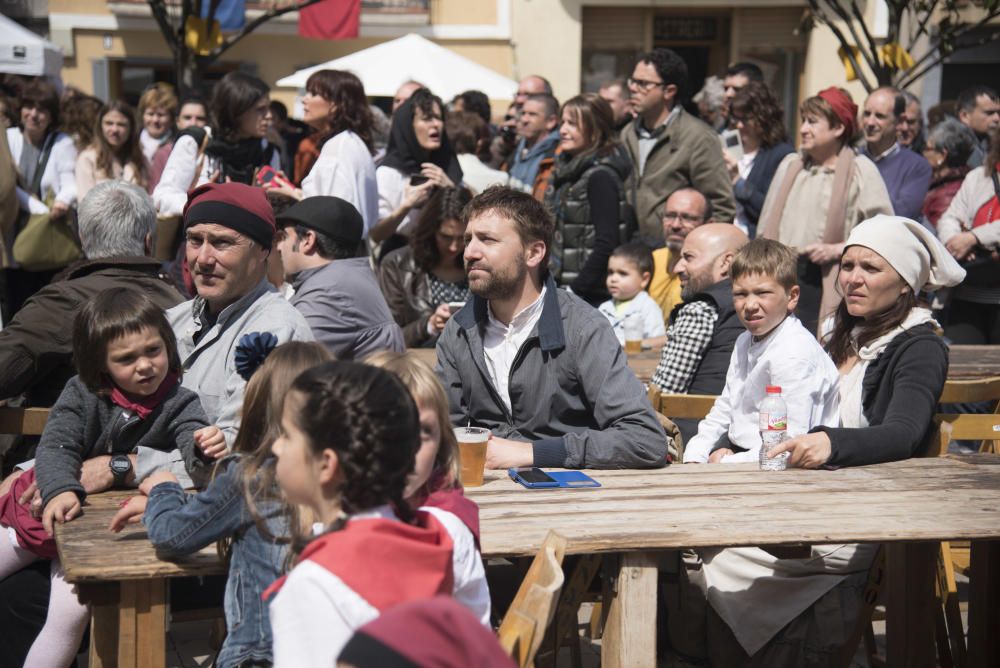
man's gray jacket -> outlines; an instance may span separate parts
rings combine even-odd
[[[472,424],[490,429],[497,437],[532,441],[535,466],[575,468],[648,468],[666,466],[667,441],[641,383],[627,365],[625,355],[609,323],[595,308],[556,286],[549,277],[539,322],[514,359],[509,384],[511,411],[506,408],[488,374],[483,347],[483,334],[488,318],[488,302],[476,296],[449,321],[437,344],[438,370],[449,398],[451,423],[458,425]]]
[[[335,357],[342,360],[362,359],[375,352],[386,350],[404,353],[405,347],[402,331],[393,318],[367,257],[333,260],[324,266],[300,271],[291,281],[296,293],[290,299],[291,304],[303,314],[316,340],[326,346]]]

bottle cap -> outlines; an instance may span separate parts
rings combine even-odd
[[[771,386],[766,386],[766,393],[771,394],[780,394],[782,390],[780,386],[769,385]]]

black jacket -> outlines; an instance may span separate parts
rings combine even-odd
[[[827,465],[840,467],[866,465],[906,459],[923,453],[932,434],[933,417],[947,376],[948,356],[946,345],[929,324],[914,326],[895,337],[880,356],[869,365],[863,380],[862,410],[870,425],[866,428],[842,428],[816,427],[813,431],[825,431],[831,440],[832,452]]]
[[[789,143],[781,143],[768,148],[760,148],[754,162],[750,173],[746,180],[740,180],[733,188],[734,198],[743,209],[752,229],[755,229],[763,207],[767,193],[779,164],[787,154],[794,152],[794,148]]]

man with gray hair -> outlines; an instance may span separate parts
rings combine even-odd
[[[49,284],[29,299],[0,333],[0,399],[25,394],[27,406],[52,406],[66,382],[76,372],[72,360],[72,322],[77,312],[88,299],[107,288],[129,287],[143,292],[165,310],[182,301],[182,297],[159,273],[159,262],[150,256],[155,240],[156,213],[152,200],[143,188],[120,181],[107,181],[95,186],[78,206],[78,226],[85,258],[70,266]]]

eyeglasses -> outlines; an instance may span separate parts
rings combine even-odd
[[[673,222],[679,219],[685,223],[691,225],[695,225],[702,222],[704,218],[690,214],[675,212],[671,211],[662,213],[662,220],[668,222]]]
[[[645,91],[658,86],[665,86],[666,82],[659,82],[633,78],[629,77],[626,84],[630,87],[635,87]]]

